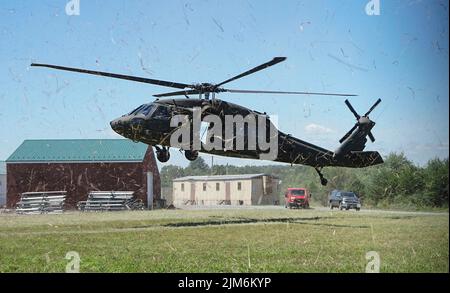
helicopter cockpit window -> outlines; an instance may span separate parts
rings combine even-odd
[[[163,106],[159,106],[154,112],[152,115],[152,118],[157,119],[169,119],[170,117],[170,113],[168,107]]]
[[[147,105],[145,104],[144,104],[140,106],[129,113],[129,115],[131,115],[135,114],[143,108],[145,108],[143,107]]]
[[[144,115],[146,116],[154,110],[157,107],[152,104],[151,104],[149,105],[148,105],[141,110],[140,112]]]

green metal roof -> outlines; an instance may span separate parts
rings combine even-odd
[[[136,162],[143,161],[148,145],[141,143],[135,143],[129,140],[121,139],[62,139],[60,140],[25,140],[6,161],[7,163],[18,162],[26,163],[41,162],[132,162]]]

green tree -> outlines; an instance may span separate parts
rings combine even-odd
[[[190,176],[207,175],[210,173],[210,169],[208,165],[202,157],[199,157],[195,160],[190,162],[188,166],[187,166],[185,170],[185,174],[187,174]]]
[[[185,176],[185,172],[184,168],[178,166],[172,165],[165,165],[167,166],[163,166],[160,172],[161,184],[162,187],[171,187],[172,185],[172,181],[173,179]]]
[[[437,158],[429,161],[426,166],[424,172],[426,191],[427,198],[428,198],[433,206],[441,207],[443,206],[448,207],[449,199],[449,162],[448,158],[443,161]]]

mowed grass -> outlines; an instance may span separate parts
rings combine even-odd
[[[90,213],[69,212],[61,215],[28,215],[0,214],[0,272],[64,272],[69,260],[64,258],[69,251],[77,251],[81,257],[80,272],[364,272],[368,261],[365,257],[367,252],[374,251],[379,253],[381,260],[380,272],[449,272],[449,214],[366,211],[330,211],[321,209],[291,210],[273,208],[259,209],[166,210],[126,212]]]

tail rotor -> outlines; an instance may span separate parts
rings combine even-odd
[[[364,115],[365,116],[360,116],[356,111],[348,100],[345,100],[345,103],[355,117],[357,121],[353,127],[339,140],[340,143],[344,142],[357,128],[361,126],[369,123],[373,123],[374,125],[374,122],[370,120],[368,115],[376,108],[381,101],[381,99],[378,99],[372,106]],[[370,130],[367,134],[369,138],[372,142],[375,142],[375,138],[371,132]]]

